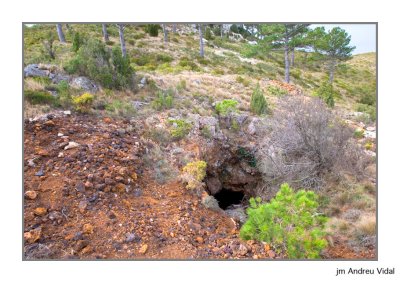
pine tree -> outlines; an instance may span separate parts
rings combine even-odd
[[[324,27],[318,27],[310,33],[309,37],[313,43],[313,47],[316,52],[322,54],[328,63],[329,81],[333,83],[334,76],[334,72],[338,63],[341,61],[345,61],[350,59],[352,55],[352,51],[356,48],[354,46],[350,46],[351,36],[346,33],[346,31],[338,27],[335,27],[327,33]]]
[[[266,45],[272,48],[283,48],[284,52],[285,72],[285,80],[288,84],[290,81],[290,66],[289,53],[291,49],[293,50],[297,47],[302,43],[300,39],[308,32],[308,24],[264,24],[260,25],[260,29],[259,33],[263,39],[259,41],[262,45]]]

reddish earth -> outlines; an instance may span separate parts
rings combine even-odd
[[[238,227],[224,212],[208,210],[201,203],[201,197],[189,192],[176,180],[162,185],[156,183],[151,172],[143,162],[143,158],[147,151],[146,142],[135,129],[141,128],[127,120],[102,119],[92,116],[80,116],[59,114],[35,121],[25,121],[24,134],[24,188],[25,192],[24,205],[24,254],[26,259],[230,259],[244,258],[251,259],[280,258],[266,245],[253,241],[240,241]],[[374,254],[369,252],[357,254],[339,242],[325,252],[325,258],[373,258]],[[79,146],[64,150],[71,142],[77,142]]]
[[[161,185],[157,184],[143,164],[142,158],[146,149],[135,130],[121,131],[129,126],[129,121],[97,118],[89,116],[71,116],[57,115],[51,119],[32,122],[25,121],[24,163],[24,191],[28,192],[24,201],[24,232],[25,241],[24,252],[27,259],[47,258],[58,259],[132,259],[139,258],[168,259],[235,258],[261,258],[276,257],[272,251],[265,250],[264,245],[253,241],[245,242],[238,239],[238,230],[233,221],[221,212],[212,211],[202,206],[200,197],[190,193],[177,181]],[[79,147],[63,150],[71,141],[78,143]],[[35,176],[42,171],[43,176]]]

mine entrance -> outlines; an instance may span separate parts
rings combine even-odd
[[[214,195],[215,199],[218,201],[220,208],[224,210],[232,205],[236,204],[237,205],[242,204],[243,201],[245,196],[243,192],[239,191],[234,191],[223,188],[219,192]]]

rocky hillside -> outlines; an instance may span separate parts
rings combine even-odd
[[[38,25],[24,30],[25,77],[24,82],[25,108],[24,141],[24,235],[25,241],[24,252],[26,259],[117,258],[171,258],[175,259],[204,258],[226,259],[239,258],[259,259],[268,258],[287,258],[287,254],[277,245],[263,241],[240,239],[239,230],[249,217],[246,212],[250,199],[258,196],[267,202],[274,197],[279,187],[265,171],[264,146],[273,137],[276,116],[289,113],[282,102],[296,99],[306,106],[326,79],[324,66],[297,50],[291,85],[283,82],[282,54],[274,52],[246,57],[247,42],[243,40],[214,38],[206,41],[205,58],[198,58],[198,36],[190,26],[178,25],[176,34],[170,28],[168,43],[164,42],[161,32],[158,37],[148,36],[144,26],[126,26],[125,33],[130,66],[135,70],[133,85],[129,88],[109,88],[95,78],[67,71],[76,53],[72,50],[74,34],[78,32],[84,37],[101,37],[101,25],[71,25],[66,32],[67,43],[63,44],[54,41],[55,59],[49,59],[42,50],[47,34],[54,26]],[[375,258],[375,186],[376,182],[375,153],[375,54],[362,54],[339,66],[334,84],[336,102],[332,112],[335,118],[327,128],[333,127],[333,121],[351,133],[350,140],[357,152],[345,166],[337,162],[301,184],[319,194],[321,213],[328,217],[326,240],[328,245],[321,253],[322,258]],[[186,165],[202,160],[206,162],[205,176],[196,182],[196,188],[191,190],[184,174]],[[251,98],[257,86],[267,100],[268,110],[263,116],[250,111]],[[119,44],[117,28],[109,24],[110,41],[106,44],[111,47]],[[362,163],[359,171],[354,171],[347,164]],[[223,102],[234,100],[236,104],[230,108]]]

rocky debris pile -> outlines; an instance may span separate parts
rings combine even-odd
[[[40,64],[29,64],[24,69],[24,77],[38,77],[49,78],[54,84],[58,84],[59,82],[64,81],[70,84],[70,86],[75,88],[80,89],[91,92],[97,92],[99,89],[97,85],[94,82],[87,78],[82,76],[78,77],[74,77],[66,74],[59,70],[57,66],[52,65]]]
[[[163,185],[158,184],[153,178],[151,170],[142,162],[148,150],[139,136],[133,121],[125,120],[101,119],[90,116],[78,116],[57,112],[25,121],[24,150],[24,196],[24,254],[27,259],[71,259],[86,258],[90,259],[155,258],[269,258],[277,256],[266,251],[262,243],[240,241],[237,223],[227,214],[220,210],[212,210],[203,205],[200,197],[187,191],[179,182],[173,180]],[[39,168],[42,174],[36,174]]]

